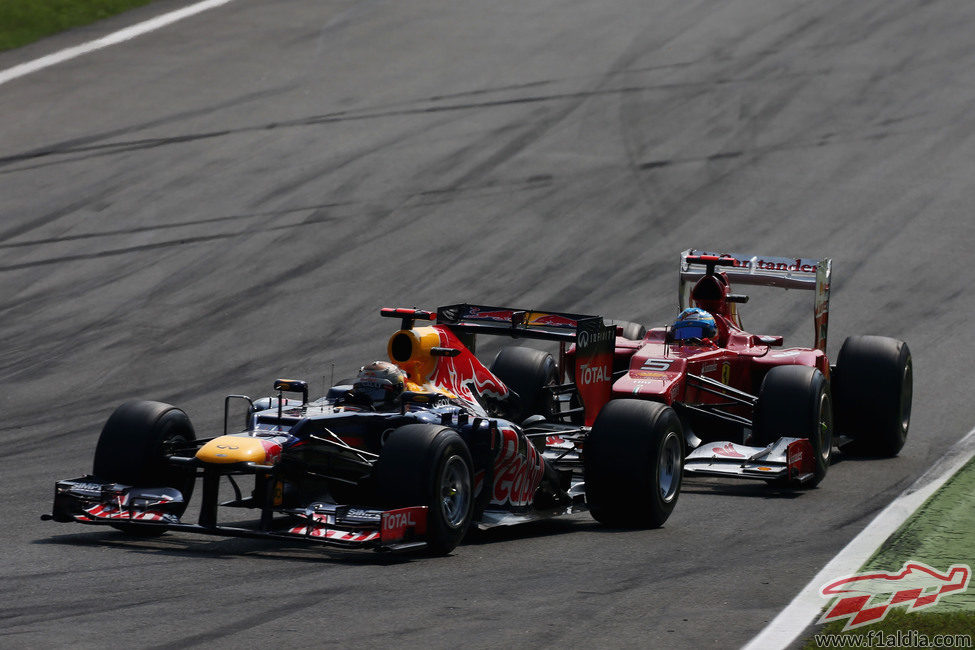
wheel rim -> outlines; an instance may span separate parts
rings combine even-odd
[[[458,455],[452,455],[444,464],[440,479],[440,505],[444,520],[451,528],[457,528],[463,523],[467,516],[471,497],[470,478],[466,462]]]
[[[831,399],[827,393],[823,392],[820,399],[819,415],[817,424],[820,447],[819,453],[821,458],[824,463],[828,464],[831,456],[833,432],[833,419]]]
[[[902,382],[900,406],[900,420],[902,431],[906,434],[910,423],[912,400],[913,387],[912,370],[912,362],[910,357],[906,363]]]
[[[668,432],[661,449],[658,467],[658,487],[662,501],[669,502],[676,496],[679,486],[681,470],[681,443],[676,433]]]

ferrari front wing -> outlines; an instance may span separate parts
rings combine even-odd
[[[703,443],[686,456],[684,468],[685,473],[692,474],[778,481],[782,480],[796,484],[803,484],[814,478],[815,462],[812,446],[808,439],[783,437],[766,447],[752,447],[729,442]]]

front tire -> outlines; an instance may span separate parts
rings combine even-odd
[[[414,424],[396,428],[387,438],[376,466],[376,480],[381,501],[388,507],[428,506],[427,523],[427,543],[431,554],[447,555],[461,542],[471,524],[473,509],[473,463],[467,445],[455,431],[446,427],[422,424]]]
[[[654,528],[662,526],[674,509],[679,495],[683,470],[683,436],[679,418],[672,408],[659,403],[630,399],[616,399],[606,404],[600,412],[584,444],[583,456],[586,498],[592,517],[607,526],[629,528]]]
[[[905,444],[910,422],[913,390],[913,373],[911,353],[906,343],[891,338],[878,336],[853,336],[846,339],[838,355],[833,382],[837,408],[837,431],[853,438],[855,442],[850,445],[850,450],[858,454],[886,457],[896,456]]]
[[[183,508],[174,514],[181,517],[192,494],[195,483],[195,469],[174,467],[168,463],[168,458],[177,450],[191,445],[195,440],[195,432],[189,419],[183,411],[171,405],[159,402],[134,400],[122,404],[111,415],[102,430],[95,450],[93,475],[104,480],[139,487],[171,487],[179,490],[183,497]],[[165,532],[165,527],[134,524],[114,524],[119,530],[136,536],[157,536]]]
[[[754,416],[753,438],[758,446],[764,446],[772,443],[782,437],[805,438],[809,440],[813,450],[815,461],[814,478],[801,487],[813,487],[819,484],[826,475],[832,457],[833,435],[833,419],[832,402],[828,382],[818,369],[806,366],[779,366],[771,369],[766,375],[761,386]]]

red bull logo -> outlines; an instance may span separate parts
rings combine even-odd
[[[857,574],[836,580],[822,586],[820,590],[821,598],[838,598],[819,620],[820,624],[848,618],[843,631],[882,621],[893,607],[905,606],[909,612],[933,606],[944,596],[953,593],[961,593],[967,589],[971,575],[971,568],[967,565],[952,565],[945,574],[921,562],[907,561],[899,572],[892,573],[880,571]]]
[[[528,316],[527,325],[573,328],[577,326],[577,320],[556,314],[528,312]],[[465,318],[495,321],[509,323],[514,319],[515,310],[503,310],[483,311],[478,308],[473,307],[466,313]]]
[[[489,396],[500,399],[507,398],[508,388],[496,377],[447,329],[437,327],[441,346],[461,350],[460,354],[454,357],[438,357],[435,371],[430,381],[435,385],[450,392],[463,402],[475,413],[484,416],[486,412],[480,401],[480,396]]]
[[[575,327],[577,323],[576,320],[558,315],[552,314],[534,314],[528,322],[532,325],[539,325],[559,327]]]
[[[511,310],[485,311],[481,311],[476,308],[471,308],[466,317],[479,319],[499,321],[502,322],[508,322],[512,321],[513,311]]]

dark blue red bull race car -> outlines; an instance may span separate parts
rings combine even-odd
[[[253,399],[238,394],[225,397],[223,434],[199,438],[185,413],[171,404],[133,400],[120,406],[107,420],[96,446],[92,474],[57,482],[52,513],[43,517],[57,521],[112,526],[132,535],[153,536],[171,530],[227,536],[268,538],[388,551],[424,548],[433,553],[450,553],[473,524],[488,528],[587,510],[599,521],[614,527],[660,527],[678,502],[683,465],[680,424],[672,408],[646,401],[621,399],[608,404],[616,328],[593,316],[465,305],[444,306],[435,313],[414,309],[383,309],[381,315],[401,319],[401,327],[388,339],[388,360],[365,365],[356,378],[333,387],[321,398],[310,402],[305,381],[276,380],[276,396]],[[550,353],[521,346],[503,347],[489,368],[475,356],[477,336],[486,334],[558,342],[562,356],[572,346],[576,382],[559,385],[557,363]],[[195,487],[202,493],[195,522],[186,512]],[[233,408],[241,410],[240,431],[230,432]],[[251,511],[247,522],[226,514]]]
[[[826,474],[835,447],[866,456],[895,456],[905,443],[910,420],[913,386],[912,359],[905,342],[883,336],[851,336],[844,341],[834,365],[826,356],[831,260],[712,253],[687,249],[680,256],[679,297],[680,317],[670,325],[651,329],[616,341],[612,399],[646,400],[671,407],[679,416],[687,450],[686,473],[765,480],[778,485],[814,487]],[[813,347],[783,348],[783,336],[752,334],[743,329],[739,308],[749,297],[732,291],[731,283],[815,291],[813,318],[815,338]]]

